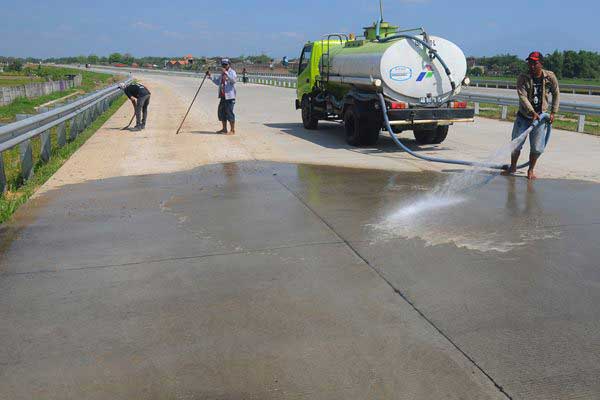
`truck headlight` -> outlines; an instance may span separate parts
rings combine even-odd
[[[462,82],[462,85],[465,86],[469,86],[471,82],[469,77],[465,77]]]

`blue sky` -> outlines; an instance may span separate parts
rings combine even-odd
[[[322,0],[277,1],[269,0],[231,0],[216,2],[181,0],[159,1],[149,0],[117,1],[113,0],[75,1],[58,0],[52,1],[0,0],[0,12],[3,22],[0,26],[0,55],[45,57],[90,54],[106,55],[112,52],[128,52],[137,56],[150,55],[185,55],[232,56],[265,52],[274,56],[297,57],[303,42],[330,32],[361,32],[360,28],[376,20],[379,11],[378,0]],[[531,48],[549,52],[555,49],[567,49],[600,51],[600,2],[589,0],[570,2],[552,0],[531,2],[514,0],[492,1],[384,0],[385,19],[406,28],[424,26],[431,34],[444,37],[457,43],[467,55],[481,56],[508,53],[525,56]]]

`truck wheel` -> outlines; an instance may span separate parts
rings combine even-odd
[[[311,130],[316,130],[318,126],[318,119],[313,108],[312,103],[308,96],[303,98],[301,104],[301,108],[302,120],[304,128]]]
[[[448,134],[449,128],[448,124],[445,126],[438,126],[436,129],[436,136],[433,142],[431,143],[435,144],[439,144],[443,142],[446,138]]]
[[[376,118],[363,115],[362,117],[353,106],[349,106],[344,115],[344,125],[347,143],[353,146],[373,145],[377,143],[381,129],[381,125]]]
[[[437,137],[437,130],[435,129],[414,129],[414,136],[418,144],[433,144],[435,140]]]

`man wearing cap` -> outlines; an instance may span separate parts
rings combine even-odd
[[[549,106],[548,94],[552,93],[552,103],[550,109],[550,123],[540,124],[529,134],[530,146],[529,169],[527,173],[528,179],[536,179],[534,169],[539,157],[544,151],[547,133],[554,121],[555,115],[559,108],[559,99],[560,95],[558,81],[554,73],[544,69],[542,64],[543,58],[540,52],[534,51],[527,58],[529,73],[519,75],[517,82],[517,89],[520,105],[513,128],[512,135],[513,140],[520,136],[523,132],[529,128],[533,122],[540,119],[540,114],[548,112]],[[522,143],[511,155],[511,163],[508,173],[512,175],[515,171],[522,147]]]
[[[218,118],[222,123],[222,129],[216,133],[231,134],[235,134],[235,116],[233,111],[236,99],[236,90],[235,85],[237,78],[237,74],[230,66],[229,60],[225,58],[221,63],[222,68],[221,77],[219,85],[219,98],[220,100],[218,108]],[[231,128],[229,133],[227,129],[227,122],[229,122]]]
[[[133,105],[136,117],[136,125],[132,130],[137,131],[144,129],[146,123],[150,98],[150,92],[145,86],[139,83],[134,83],[127,85],[123,83],[119,83],[119,87],[124,91],[125,95],[129,98]]]

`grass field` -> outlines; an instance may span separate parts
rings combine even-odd
[[[31,77],[19,75],[11,75],[0,73],[0,87],[25,85],[30,83],[43,82],[46,80],[39,77]]]
[[[40,159],[39,155],[41,146],[39,137],[34,138],[32,142],[34,161],[34,178],[24,183],[20,176],[20,163],[18,146],[3,153],[8,191],[0,197],[0,223],[7,221],[20,206],[26,202],[28,198],[60,168],[79,147],[88,140],[118,109],[126,100],[125,96],[120,96],[105,113],[100,116],[73,141],[67,143],[63,148],[58,148],[57,144],[56,129],[51,130],[52,151],[50,161],[44,164]]]
[[[561,79],[558,84],[576,84],[585,85],[600,86],[600,80],[576,79]],[[517,77],[515,76],[483,76],[479,77],[470,77],[472,81],[482,80],[495,81],[516,81]]]
[[[558,129],[573,131],[577,131],[578,120],[578,116],[568,113],[563,114],[559,113],[556,118],[553,126]],[[480,103],[480,112],[479,116],[494,119],[501,119],[501,106],[492,104],[488,104]],[[600,117],[596,116],[586,116],[586,122],[584,132],[593,135],[600,135]],[[514,121],[518,110],[518,107],[509,106],[507,120]],[[471,108],[474,105],[470,104]]]
[[[49,78],[55,80],[59,80],[70,74],[82,74],[82,85],[76,88],[30,99],[26,98],[20,98],[8,105],[0,107],[0,123],[6,123],[14,121],[16,114],[35,114],[35,107],[50,101],[58,99],[79,90],[83,90],[85,92],[89,92],[103,87],[120,80],[122,78],[109,74],[58,67],[44,66],[40,69],[36,68],[33,70],[39,74],[38,79],[45,80]],[[20,76],[24,79],[29,78],[25,70]],[[2,81],[0,78],[0,86],[2,86]]]

